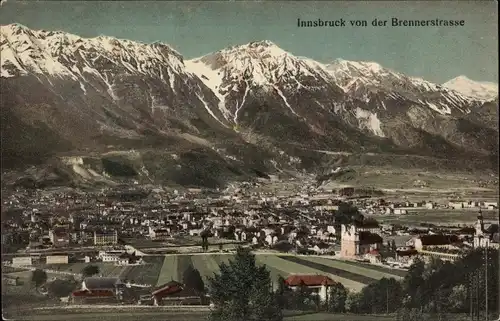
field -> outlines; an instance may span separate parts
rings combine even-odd
[[[386,223],[419,225],[423,222],[439,225],[447,224],[448,225],[469,224],[474,223],[477,219],[478,209],[464,209],[460,210],[444,209],[428,210],[408,210],[409,214],[399,215],[378,215],[374,216],[378,221]],[[482,213],[485,221],[498,221],[498,210],[483,210]]]
[[[326,187],[327,188],[345,184],[356,186],[370,186],[388,190],[389,191],[396,189],[405,190],[410,190],[418,187],[422,192],[432,192],[443,193],[461,191],[468,191],[473,192],[484,187],[478,181],[489,182],[492,178],[484,174],[461,172],[450,172],[439,169],[431,171],[424,171],[418,168],[410,169],[398,169],[393,167],[373,166],[349,166],[353,171],[354,175],[350,175],[348,180],[330,181]],[[495,190],[499,188],[493,183],[487,184],[487,189]],[[419,187],[423,184],[424,188]]]
[[[366,285],[384,277],[388,278],[393,277],[397,279],[404,277],[406,272],[399,270],[357,262],[339,260],[316,256],[300,256],[273,254],[265,254],[257,253],[256,258],[258,265],[265,265],[269,271],[274,287],[277,287],[278,276],[286,277],[292,274],[319,274],[328,276],[354,291],[358,291]],[[183,282],[183,274],[187,267],[191,265],[199,271],[205,282],[219,270],[219,265],[224,262],[228,263],[235,254],[213,253],[215,254],[192,254],[157,256],[150,256],[144,257],[146,264],[137,266],[117,266],[107,263],[89,263],[98,265],[103,276],[114,277],[120,277],[133,283],[159,286],[172,280]],[[47,265],[42,267],[56,270],[80,273],[88,263],[74,263],[61,265]]]
[[[350,288],[351,290],[358,291],[363,287],[368,284],[384,277],[402,278],[406,272],[362,263],[336,260],[326,258],[322,257],[304,256],[299,257],[286,255],[264,254],[257,254],[256,257],[258,265],[265,265],[269,271],[275,288],[279,276],[287,277],[291,274],[317,274],[326,275]],[[147,273],[149,282],[135,282],[140,283],[149,283],[158,286],[172,280],[182,281],[182,275],[186,268],[190,265],[199,270],[206,284],[208,278],[212,276],[219,271],[219,265],[224,262],[229,262],[233,256],[232,254],[211,254],[209,255],[169,255],[164,257],[161,265]],[[129,272],[121,276],[130,280],[134,279]],[[156,282],[151,282],[156,279]]]
[[[123,277],[126,267],[121,266],[117,266],[112,263],[88,263],[78,262],[80,263],[58,264],[43,264],[38,267],[45,269],[49,269],[59,271],[70,272],[80,274],[84,268],[88,265],[95,265],[99,267],[99,274],[105,277]]]

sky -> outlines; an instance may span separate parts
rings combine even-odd
[[[442,83],[460,75],[465,75],[473,80],[498,82],[498,3],[491,1],[432,1],[392,2],[330,1],[313,2],[309,1],[292,2],[268,1],[178,1],[26,1],[2,0],[0,24],[19,23],[33,29],[60,30],[86,37],[104,35],[144,42],[160,41],[168,44],[178,51],[187,59],[195,58],[227,47],[262,40],[270,40],[283,49],[297,56],[305,56],[324,63],[340,58],[348,60],[374,61],[388,68],[437,83]],[[426,19],[465,20],[465,26],[451,27],[391,27],[390,21],[394,17],[401,19]],[[296,23],[299,18],[303,20],[321,19],[326,20],[344,19],[349,25],[349,20],[367,20],[368,27],[343,27],[299,28]],[[371,23],[373,19],[389,20],[388,27],[373,27]]]

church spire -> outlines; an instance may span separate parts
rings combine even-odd
[[[478,214],[477,218],[476,229],[476,234],[482,235],[484,231],[484,223],[482,214],[482,210],[480,208]]]

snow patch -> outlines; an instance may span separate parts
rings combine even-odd
[[[377,114],[357,107],[355,116],[359,120],[360,128],[365,128],[369,130],[374,134],[377,136],[381,137],[385,137],[385,136],[381,128],[381,121],[378,119]]]
[[[233,120],[236,125],[237,123],[238,112],[240,111],[244,104],[248,93],[249,91],[249,86],[247,81],[246,84],[245,92],[242,99],[241,103],[237,107],[234,114],[234,118]]]
[[[197,98],[202,102],[205,108],[211,116],[215,119],[225,127],[227,127],[227,125],[225,124],[217,118],[213,111],[210,108],[204,99],[197,93],[196,94]]]
[[[230,113],[225,104],[225,99],[228,94],[222,94],[220,93],[222,82],[224,76],[223,72],[213,69],[208,66],[199,60],[189,60],[185,62],[186,70],[192,74],[199,77],[202,81],[216,96],[219,100],[218,106],[220,110],[223,114],[226,119],[229,120]]]

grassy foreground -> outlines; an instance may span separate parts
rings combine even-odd
[[[158,320],[181,321],[201,321],[206,320],[207,312],[203,311],[196,312],[192,311],[146,311],[142,309],[133,311],[127,311],[123,310],[115,311],[89,311],[87,308],[84,314],[78,309],[73,310],[51,309],[46,310],[37,310],[36,313],[31,312],[20,316],[24,320],[57,320],[80,321],[94,320],[127,321]],[[337,314],[321,313],[310,313],[286,311],[284,321],[380,321],[396,320],[394,316],[362,315]],[[12,317],[6,314],[5,317]]]
[[[22,320],[49,320],[53,321],[60,320],[77,321],[99,320],[122,321],[142,321],[146,319],[154,321],[158,320],[181,321],[202,321],[206,320],[207,312],[179,311],[145,311],[141,309],[141,311],[127,311],[123,310],[117,311],[106,311],[100,312],[87,310],[83,313],[77,309],[72,310],[51,309],[53,310],[39,310],[33,313],[22,315]],[[312,313],[285,311],[284,321],[397,321],[396,315],[364,315],[342,314],[318,313]],[[452,315],[454,321],[465,321],[468,317],[461,315]],[[9,315],[4,315],[4,317],[9,317]],[[436,321],[439,319],[436,315]]]

